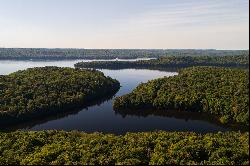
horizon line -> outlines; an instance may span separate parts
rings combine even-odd
[[[222,50],[235,51],[239,50],[246,51],[248,50],[249,52],[249,48],[236,49],[232,49],[214,48],[85,48],[63,47],[32,47],[0,47],[1,50],[1,48],[12,49],[77,49],[94,50],[218,50],[218,51]]]

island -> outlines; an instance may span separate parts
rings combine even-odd
[[[127,69],[131,68],[138,69],[148,69],[165,70],[170,71],[177,70],[181,68],[189,67],[194,66],[208,66],[227,67],[248,68],[249,68],[249,54],[241,54],[243,55],[221,56],[212,56],[214,55],[206,56],[166,56],[156,59],[147,60],[131,61],[102,61],[84,62],[80,62],[76,64],[75,65],[76,68],[85,68],[106,69]]]
[[[116,93],[120,87],[120,83],[116,80],[105,76],[102,72],[94,70],[80,69],[53,67],[39,67],[35,68],[31,68],[13,73],[8,75],[0,75],[0,124],[5,125],[15,123],[22,121],[30,121],[35,118],[40,118],[47,115],[83,107],[89,103],[98,100]]]
[[[208,113],[217,118],[222,123],[236,123],[245,126],[249,126],[249,70],[214,67],[202,67],[191,67],[180,70],[179,75],[152,80],[146,83],[142,83],[138,86],[130,93],[120,97],[115,98],[113,105],[115,111],[121,112],[130,109],[130,111],[141,109],[141,111],[148,109],[153,109],[166,111],[170,110],[183,111]]]

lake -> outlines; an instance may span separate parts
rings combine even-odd
[[[149,80],[159,78],[166,76],[167,77],[179,74],[175,72],[160,71],[156,70],[122,69],[124,70],[100,70],[107,76],[117,79],[121,84],[121,88],[112,98],[105,100],[81,110],[70,110],[66,113],[43,119],[35,120],[31,122],[13,126],[5,127],[1,130],[10,131],[19,129],[24,130],[50,130],[54,129],[59,130],[77,130],[87,132],[98,132],[119,134],[123,134],[127,132],[138,132],[162,130],[167,131],[191,131],[203,133],[222,131],[230,131],[231,129],[214,122],[207,116],[196,113],[177,113],[172,111],[159,113],[160,112],[146,111],[143,114],[139,112],[132,114],[126,114],[126,115],[117,113],[112,109],[112,105],[114,97],[123,95],[131,92],[139,83],[148,81]],[[20,70],[33,67],[51,66],[68,67],[74,67],[74,64],[84,60],[66,60],[64,61],[0,61],[0,75],[5,75]]]

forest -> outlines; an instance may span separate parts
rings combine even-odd
[[[229,123],[235,123],[242,124],[249,127],[249,71],[247,70],[216,67],[189,67],[191,68],[186,68],[180,71],[179,75],[152,80],[146,83],[142,83],[138,86],[129,94],[116,98],[113,104],[114,110],[119,112],[126,111],[126,109],[139,109],[154,108],[165,111],[175,109],[173,110],[208,113],[219,119],[220,122],[224,124]]]
[[[27,132],[23,131],[19,131],[7,133],[0,133],[0,164],[3,165],[7,164],[12,165],[100,165],[148,165],[213,165],[249,165],[249,133],[231,132],[227,132],[211,133],[203,135],[191,132],[165,132],[161,131],[157,132],[131,133],[121,136],[117,136],[110,134],[95,133],[89,134],[81,132],[75,131],[68,132],[64,131],[55,131],[49,130],[47,131],[33,131]]]
[[[39,48],[0,48],[0,60],[56,60],[79,59],[114,59],[118,58],[123,59],[148,58],[158,58],[168,56],[221,56],[242,55],[248,55],[250,51],[246,50],[225,50],[203,49],[67,49],[53,48],[55,49]]]
[[[80,69],[85,68],[109,68],[114,69],[129,68],[165,69],[177,67],[180,75],[152,80],[139,85],[129,94],[115,98],[113,105],[115,112],[125,116],[132,111],[141,116],[166,114],[170,116],[183,118],[182,116],[198,119],[191,113],[196,113],[196,116],[204,116],[209,122],[210,116],[225,124],[239,124],[247,128],[249,127],[249,62],[248,52],[238,51],[239,55],[229,51],[223,54],[214,50],[201,51],[195,50],[173,50],[172,54],[157,50],[153,57],[159,58],[154,60],[133,62],[105,62],[79,63],[75,65],[76,69],[64,67],[40,67],[23,70],[7,75],[0,75],[0,124],[2,129],[14,123],[27,122],[44,117],[48,117],[83,107],[91,102],[100,100],[116,93],[120,89],[120,84],[117,80],[113,79],[94,69]],[[55,130],[29,131],[0,132],[0,164],[27,165],[162,165],[249,165],[249,133],[239,129],[238,133],[234,131],[202,134],[193,132],[171,132],[163,131],[128,133],[124,135],[120,135],[97,133],[87,133],[76,131],[59,131]],[[79,54],[75,54],[76,48],[65,54],[67,49],[45,49],[32,49],[35,53],[30,54],[29,49],[14,50],[5,59],[11,58],[21,60],[26,58],[43,59],[72,59],[81,57],[96,58],[95,51],[87,56],[79,50]],[[115,58],[119,55],[124,58],[123,51],[114,50],[99,57],[103,59]],[[138,55],[133,51],[125,58],[145,57],[144,50],[137,50]],[[176,115],[172,112],[190,113],[191,114]],[[152,53],[147,53],[147,57],[151,57]],[[199,113],[205,113],[202,115],[197,115]],[[51,50],[56,51],[51,54]]]
[[[194,66],[209,66],[228,67],[249,68],[249,55],[235,55],[231,56],[170,56],[162,57],[158,59],[147,60],[131,61],[102,61],[84,62],[80,62],[76,64],[75,63],[75,67],[80,68],[86,68],[107,69],[125,69],[129,68],[146,69],[170,70],[174,69],[179,70],[177,69],[182,68]]]
[[[120,87],[120,83],[116,80],[105,76],[102,72],[94,70],[52,67],[42,67],[38,68],[31,68],[26,70],[18,71],[9,75],[0,76],[0,124],[8,124],[26,120],[26,122],[35,118],[58,112],[67,111],[81,107],[90,102],[98,100],[116,93]]]

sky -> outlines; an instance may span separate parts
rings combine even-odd
[[[248,0],[0,0],[0,47],[39,48],[103,48],[125,49],[127,48],[152,49],[176,49],[180,48],[185,49],[249,49],[249,4]]]

